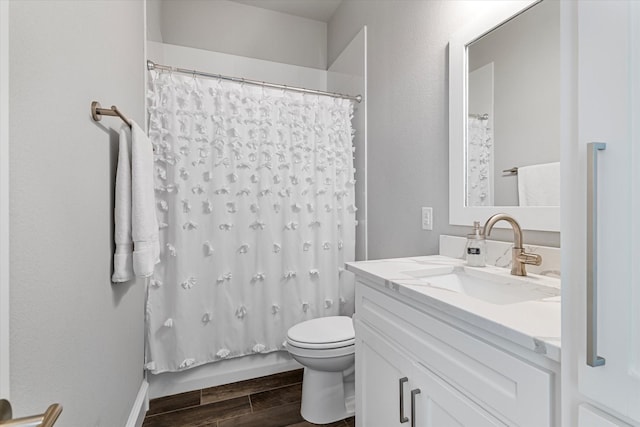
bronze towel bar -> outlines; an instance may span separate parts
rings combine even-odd
[[[507,176],[518,175],[518,167],[513,167],[509,169],[507,169],[502,171],[504,175],[502,176]]]
[[[119,117],[126,123],[131,127],[131,121],[124,116],[118,109],[115,105],[110,108],[102,108],[99,102],[93,101],[91,104],[91,113],[93,120],[98,121],[102,120],[102,116],[115,116]]]

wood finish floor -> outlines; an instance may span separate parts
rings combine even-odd
[[[143,427],[310,427],[318,425],[306,422],[300,415],[300,406],[303,370],[296,370],[226,385],[183,393],[151,400],[149,410],[146,415]],[[349,419],[322,426],[328,427],[355,427],[354,417]]]

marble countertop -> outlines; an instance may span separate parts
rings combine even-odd
[[[503,304],[494,304],[466,295],[449,290],[431,286],[425,280],[416,277],[417,273],[436,274],[446,273],[452,267],[464,267],[471,270],[477,270],[478,274],[488,273],[499,276],[514,282],[523,280],[546,287],[560,289],[560,280],[552,277],[530,274],[525,278],[510,275],[510,270],[504,268],[487,266],[482,268],[466,267],[464,260],[438,255],[430,256],[364,261],[347,263],[346,269],[366,279],[370,282],[397,292],[400,294],[437,309],[498,336],[513,342],[559,363],[560,362],[561,306],[560,296],[552,296],[541,299]]]

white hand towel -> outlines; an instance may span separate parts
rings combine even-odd
[[[560,162],[553,163],[541,164],[523,167],[518,167],[518,184],[519,206],[560,206]]]
[[[133,269],[136,276],[141,277],[150,277],[153,273],[155,264],[159,263],[159,232],[156,214],[153,170],[154,166],[152,145],[146,134],[136,123],[132,122],[131,132],[132,136],[132,203],[131,218],[132,230],[131,234],[134,245],[133,260]]]
[[[132,255],[133,247],[131,235],[131,133],[129,126],[123,125],[119,134],[119,148],[118,161],[115,182],[115,209],[114,214],[115,226],[114,241],[115,239],[114,269],[112,277],[112,282],[125,282],[134,279]]]
[[[154,265],[159,262],[158,227],[155,208],[155,200],[153,174],[153,151],[152,146],[146,135],[137,124],[133,123],[131,129],[124,125],[120,131],[119,153],[116,176],[115,201],[115,233],[114,238],[116,245],[114,256],[114,271],[112,277],[112,282],[126,282],[136,277],[150,277],[153,273]]]

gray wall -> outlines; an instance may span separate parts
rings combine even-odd
[[[465,235],[472,228],[448,226],[448,42],[452,34],[484,8],[489,7],[488,2],[435,0],[345,0],[335,13],[328,25],[328,59],[330,64],[365,24],[368,30],[368,105],[368,179],[369,255],[370,259],[437,253],[439,234]],[[525,232],[525,243],[559,246],[559,234],[544,232]],[[421,231],[420,206],[432,206],[434,210],[434,231]],[[510,230],[494,230],[492,238],[510,240]]]
[[[90,102],[95,99],[106,105],[117,104],[126,115],[141,123],[143,119],[143,66],[144,18],[142,1],[12,1],[10,5],[10,180],[11,356],[11,395],[15,416],[41,412],[52,402],[62,403],[64,410],[56,426],[121,426],[125,425],[143,378],[144,283],[111,285],[113,185],[117,138],[115,132],[120,126],[119,118],[106,118],[99,124],[92,121],[89,112]]]
[[[148,41],[152,41],[162,43],[163,41],[161,25],[162,25],[162,4],[161,0],[143,0],[146,4],[146,17],[147,31],[146,36]]]
[[[205,0],[162,0],[160,9],[162,42],[166,43],[278,62],[322,69],[326,70],[327,66],[327,27],[326,23],[224,0],[209,1]]]
[[[469,70],[472,71],[491,62],[494,63],[494,158],[495,206],[518,206],[517,176],[502,177],[502,170],[523,166],[560,161],[560,3],[556,1],[544,1],[473,43],[469,50]]]

